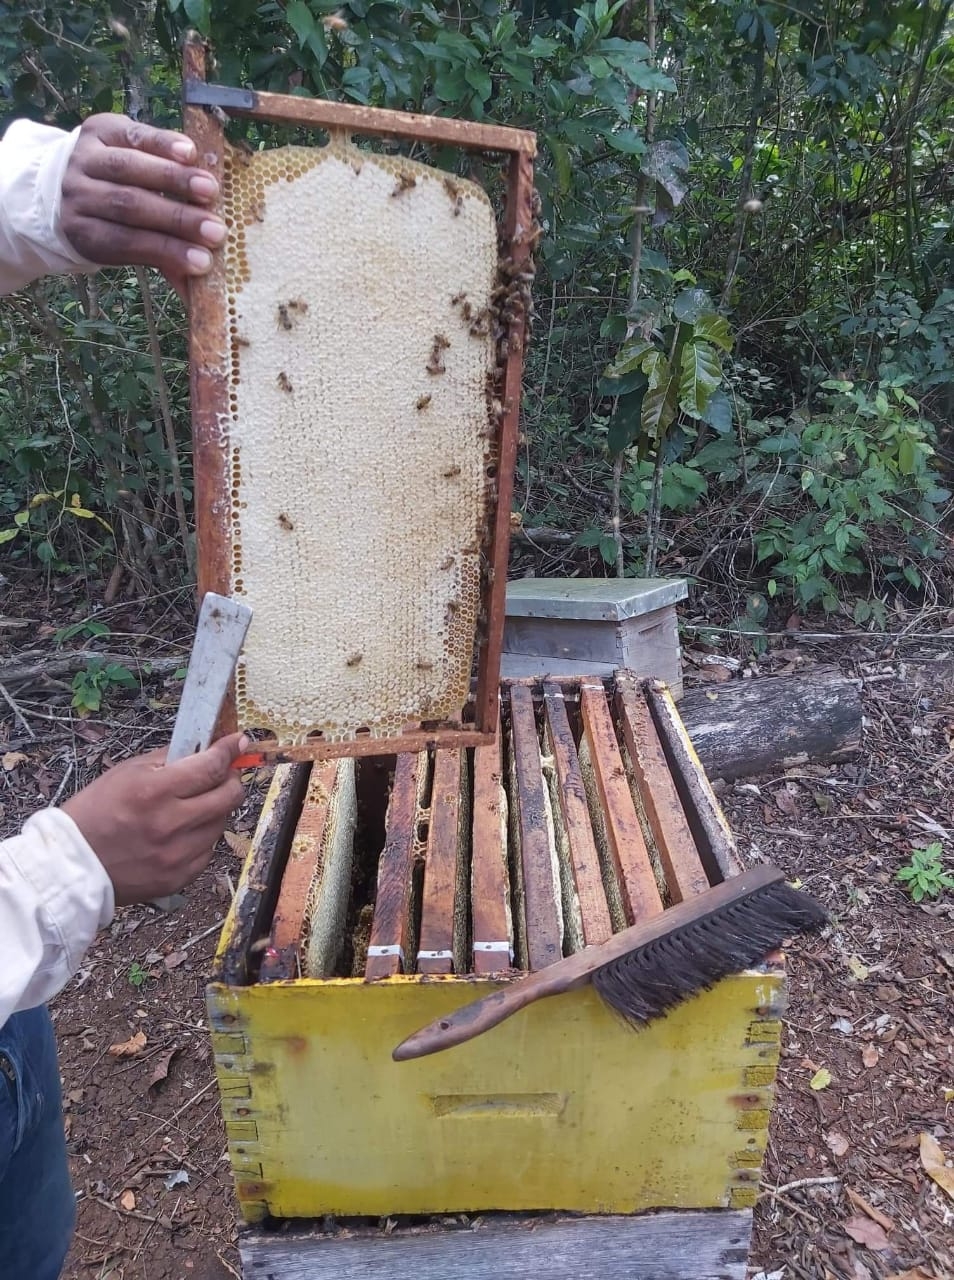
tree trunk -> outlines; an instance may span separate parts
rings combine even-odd
[[[840,762],[858,753],[861,742],[862,712],[857,684],[835,671],[825,669],[801,677],[771,677],[731,681],[721,685],[688,689],[677,706],[701,762],[710,778],[733,779],[807,762]]]

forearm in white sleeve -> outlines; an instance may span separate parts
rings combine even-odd
[[[97,266],[78,255],[63,235],[60,224],[62,180],[78,136],[78,129],[71,133],[20,119],[9,126],[0,141],[0,294],[13,292],[43,275],[95,270]]]
[[[114,892],[109,876],[75,823],[60,809],[46,809],[29,818],[20,834],[0,843],[0,1028],[14,1012],[38,1006],[56,994],[76,971],[99,928],[109,924],[114,912]]]

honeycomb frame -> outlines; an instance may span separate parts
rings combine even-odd
[[[487,371],[486,479],[477,516],[479,562],[472,575],[480,587],[476,604],[476,682],[457,672],[456,696],[432,711],[428,691],[423,689],[415,714],[350,727],[290,732],[287,721],[259,714],[248,720],[241,659],[236,682],[219,725],[222,732],[245,727],[269,735],[255,746],[266,758],[313,759],[419,750],[425,745],[456,748],[491,742],[495,730],[510,532],[510,513],[517,440],[527,305],[511,305],[518,292],[527,300],[535,239],[532,162],[535,151],[535,135],[520,130],[297,97],[232,89],[205,83],[205,47],[190,41],[184,51],[184,127],[197,146],[200,164],[214,172],[226,190],[235,153],[225,138],[226,113],[323,130],[330,140],[323,150],[348,156],[351,136],[412,139],[505,156],[508,164],[506,206],[498,227],[496,294],[504,293],[500,340],[494,345]],[[233,377],[235,317],[224,253],[218,253],[209,275],[190,285],[190,362],[193,424],[198,590],[229,594],[236,589],[236,559],[242,560],[233,522],[236,483],[230,425],[236,411]],[[448,183],[470,196],[481,189],[449,176]],[[268,635],[280,647],[281,633],[272,622]],[[402,170],[422,168],[408,161],[397,163]]]

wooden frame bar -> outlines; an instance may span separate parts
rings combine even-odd
[[[417,972],[423,974],[452,974],[455,970],[456,934],[455,923],[459,915],[457,899],[460,880],[459,860],[465,853],[459,846],[462,793],[462,757],[460,751],[436,751],[434,764],[417,963]]]
[[[300,945],[303,937],[305,914],[329,815],[329,803],[336,783],[337,763],[329,762],[313,768],[289,853],[273,918],[269,944],[263,955],[259,976],[261,982],[300,978]]]
[[[509,902],[510,893],[507,840],[508,808],[503,778],[499,721],[494,743],[476,748],[474,755],[474,791],[472,833],[471,898],[473,953],[473,972],[480,977],[510,971],[514,960],[513,924]]]
[[[555,870],[547,829],[547,810],[548,798],[543,778],[532,693],[527,687],[512,687],[510,691],[512,750],[514,756],[517,810],[515,828],[519,836],[518,855],[521,861],[525,923],[524,936],[530,971],[539,970],[562,958],[562,930],[559,913],[560,885],[554,874]]]
[[[642,805],[651,829],[673,903],[681,902],[706,890],[710,885],[687,824],[684,810],[671,774],[647,703],[632,681],[624,683],[621,679],[617,685],[614,703]]]
[[[663,910],[663,904],[622,761],[603,685],[585,684],[581,686],[581,707],[584,734],[587,739],[604,819],[608,850],[617,874],[624,907],[630,924],[642,923]]]
[[[386,816],[385,843],[379,859],[375,903],[365,971],[366,980],[386,978],[406,971],[412,940],[410,934],[417,819],[422,770],[426,770],[428,763],[425,753],[402,753],[397,758],[392,790]]]
[[[710,880],[714,884],[738,874],[743,870],[731,831],[715,795],[696,754],[671,695],[663,684],[657,682],[646,686],[647,701],[694,839]]]
[[[574,740],[567,715],[563,693],[560,687],[550,682],[544,682],[544,710],[549,730],[559,790],[559,801],[568,842],[570,861],[581,914],[584,946],[606,942],[613,932],[587,800],[584,781]]]
[[[184,126],[197,147],[199,162],[222,180],[225,150],[224,113],[293,125],[436,143],[507,155],[509,167],[502,254],[509,257],[514,276],[530,267],[533,248],[533,157],[537,148],[533,133],[510,128],[207,84],[205,48],[198,40],[189,40],[184,48]],[[256,751],[268,759],[308,760],[421,750],[433,745],[451,750],[490,742],[494,733],[504,623],[512,489],[518,434],[526,317],[518,308],[507,334],[507,354],[497,393],[502,407],[494,453],[496,493],[483,545],[480,619],[476,641],[477,686],[473,703],[464,704],[460,717],[433,725],[411,724],[400,734],[330,743],[317,738],[301,748],[284,749],[274,737],[256,743]],[[215,253],[210,274],[190,282],[190,374],[193,414],[198,586],[200,598],[209,589],[228,595],[231,586],[230,459],[221,424],[228,420],[231,347],[229,339],[223,253]],[[223,710],[220,732],[237,728],[234,695]],[[465,723],[468,712],[473,711],[473,725]]]

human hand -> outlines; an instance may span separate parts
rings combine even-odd
[[[231,763],[248,744],[243,735],[235,733],[218,741],[208,750],[165,765],[165,750],[151,752],[116,765],[65,803],[61,808],[74,821],[96,854],[113,882],[117,906],[169,895],[193,880],[205,867],[232,811],[243,801],[243,786]]]
[[[118,114],[99,114],[84,120],[62,182],[61,228],[67,240],[85,258],[100,265],[144,265],[158,268],[184,298],[187,277],[204,275],[211,269],[211,250],[221,245],[227,234],[225,223],[208,208],[216,201],[219,186],[212,174],[196,166],[196,150],[193,142],[182,134],[143,125]]]

